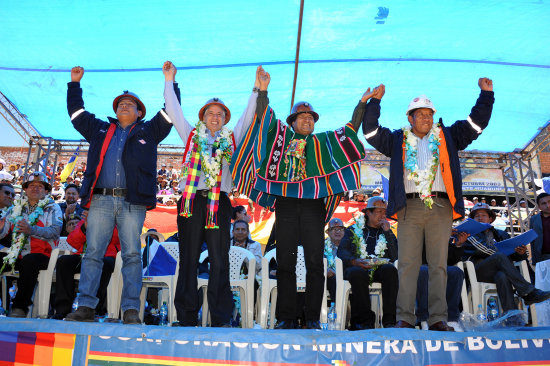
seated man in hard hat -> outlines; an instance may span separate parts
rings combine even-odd
[[[277,328],[296,328],[296,276],[297,246],[303,245],[307,272],[306,283],[305,328],[320,329],[319,319],[324,289],[323,252],[324,235],[323,230],[325,223],[331,216],[343,193],[360,187],[360,162],[365,155],[364,148],[357,135],[366,101],[370,96],[365,94],[355,109],[351,122],[333,131],[313,134],[319,116],[309,102],[299,102],[295,104],[285,123],[277,119],[272,109],[268,106],[267,89],[270,79],[269,74],[262,69],[260,79],[260,90],[257,102],[256,121],[234,155],[232,164],[235,183],[239,191],[254,199],[263,207],[274,205],[277,219],[276,231],[277,253],[277,275],[278,285],[277,310],[279,315]]]
[[[398,220],[399,260],[399,289],[397,301],[397,327],[413,328],[416,321],[415,304],[419,268],[422,263],[422,251],[425,243],[429,273],[429,325],[431,330],[453,330],[447,323],[446,285],[447,243],[451,235],[452,221],[464,217],[460,163],[457,152],[466,148],[487,126],[491,115],[494,98],[492,80],[481,77],[477,82],[482,92],[466,120],[457,121],[449,127],[444,127],[441,120],[434,124],[435,109],[430,99],[423,95],[413,99],[406,112],[409,124],[395,131],[379,126],[380,101],[385,92],[384,84],[377,87],[365,113],[363,131],[368,142],[383,154],[391,158],[390,165],[388,216]]]
[[[349,228],[349,232],[344,238],[338,250],[338,257],[342,259],[344,268],[344,279],[350,282],[352,289],[352,294],[350,299],[351,307],[351,330],[358,330],[371,329],[375,327],[375,314],[371,309],[370,291],[369,287],[374,281],[382,284],[382,302],[383,310],[382,323],[385,328],[394,327],[396,320],[396,301],[398,286],[398,279],[397,270],[393,264],[397,259],[398,246],[396,237],[391,230],[390,224],[386,218],[386,201],[380,195],[368,199],[367,207],[363,210],[364,216],[356,216],[356,223]]]
[[[6,216],[0,219],[0,240],[7,236],[11,237],[11,245],[6,251],[5,256],[0,256],[2,260],[0,272],[7,268],[19,270],[18,290],[14,299],[10,315],[12,317],[22,318],[26,316],[28,310],[28,306],[32,304],[32,298],[39,272],[47,268],[52,250],[57,246],[62,224],[62,215],[59,207],[50,196],[51,186],[45,174],[41,172],[36,172],[31,174],[22,186],[24,192],[7,211]]]
[[[508,256],[498,251],[495,243],[509,238],[509,233],[492,227],[484,231],[468,238],[463,245],[457,244],[463,251],[462,259],[474,262],[477,279],[482,282],[495,283],[497,288],[497,293],[504,313],[517,308],[514,299],[514,291],[529,305],[550,299],[550,291],[542,291],[534,287],[530,282],[526,281],[514,265],[513,262],[527,259],[527,250],[525,245],[516,247],[515,252]],[[471,209],[470,218],[482,223],[491,224],[495,221],[496,215],[486,203],[478,203]]]
[[[85,110],[80,82],[84,74],[83,67],[74,67],[71,71],[71,81],[68,85],[67,98],[68,112],[74,127],[89,143],[87,166],[80,191],[81,205],[89,209],[86,234],[87,248],[83,258],[79,286],[79,306],[76,311],[67,315],[66,320],[77,321],[94,321],[95,309],[99,301],[96,296],[103,265],[103,259],[116,225],[118,229],[123,263],[122,269],[123,285],[121,306],[124,324],[139,324],[140,293],[142,285],[142,271],[140,247],[140,236],[147,210],[156,207],[156,180],[157,146],[170,132],[172,124],[167,114],[162,110],[149,121],[144,123],[146,107],[136,94],[126,91],[114,99],[113,108],[117,118],[109,118],[109,122],[103,121]]]

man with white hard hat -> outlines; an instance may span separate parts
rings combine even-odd
[[[478,82],[481,93],[469,116],[464,120],[457,121],[449,127],[443,126],[441,118],[437,124],[433,123],[436,110],[431,100],[424,95],[414,98],[408,106],[406,114],[410,125],[395,131],[379,126],[380,101],[385,92],[384,84],[377,87],[364,116],[363,131],[368,142],[383,154],[391,158],[390,167],[388,216],[398,220],[399,290],[397,300],[397,327],[412,328],[416,321],[415,312],[416,283],[422,259],[422,249],[425,242],[429,274],[429,325],[431,330],[453,331],[447,324],[446,284],[447,242],[451,234],[452,221],[464,217],[464,205],[462,197],[460,163],[457,152],[466,148],[487,126],[491,116],[494,97],[492,80],[481,77]]]

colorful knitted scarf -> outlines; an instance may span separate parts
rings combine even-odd
[[[225,145],[224,141],[217,141],[224,136],[220,136],[213,145],[213,154],[214,159],[219,158],[219,168],[215,178],[203,171],[202,167],[203,163],[202,152],[207,147],[202,144],[199,138],[199,134],[195,128],[190,135],[187,142],[184,154],[184,163],[183,176],[187,175],[185,187],[182,196],[182,201],[180,215],[187,218],[192,216],[193,206],[193,202],[196,192],[201,172],[205,173],[205,183],[211,187],[208,193],[206,229],[218,229],[217,214],[221,189],[222,167],[224,158],[227,159],[225,155],[229,155],[229,159],[234,148],[233,136],[231,132],[231,141],[228,147],[220,149],[220,145]]]

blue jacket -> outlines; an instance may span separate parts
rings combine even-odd
[[[170,132],[172,125],[167,113],[162,110],[147,122],[139,121],[134,125],[127,138],[122,157],[122,163],[124,167],[127,183],[127,190],[126,201],[132,204],[145,205],[149,210],[156,206],[156,180],[157,146]],[[79,82],[68,82],[67,105],[69,115],[75,128],[86,140],[90,144],[88,152],[87,165],[80,191],[81,203],[82,207],[88,207],[103,163],[103,159],[116,126],[117,119],[108,117],[109,122],[102,121],[90,113],[84,110],[84,103],[82,97],[82,90]]]
[[[357,251],[355,244],[353,241],[354,234],[349,227],[347,228],[338,248],[337,252],[337,256],[342,260],[343,264],[344,270],[352,266],[351,261],[358,258],[356,251]],[[397,239],[391,230],[385,231],[379,229],[376,233],[376,237],[381,234],[384,235],[387,242],[387,248],[385,252],[384,258],[388,258],[392,262],[398,259],[398,248]],[[365,236],[365,228],[363,231]],[[373,252],[368,254],[374,254]]]
[[[462,183],[458,151],[466,148],[472,141],[476,139],[483,129],[487,127],[492,111],[494,100],[494,93],[490,91],[481,91],[480,95],[467,120],[460,120],[448,127],[443,126],[441,118],[440,122],[444,138],[441,142],[440,149],[440,164],[443,180],[453,208],[453,219],[458,219],[464,216],[464,207],[462,195]],[[380,114],[380,100],[374,98],[369,101],[363,120],[363,130],[366,140],[377,150],[390,158],[389,199],[387,210],[388,216],[396,219],[396,213],[406,206],[406,194],[404,184],[403,138],[404,134],[401,129],[392,131],[379,125],[378,121]]]
[[[532,261],[534,265],[542,260],[543,236],[543,230],[541,214],[540,212],[539,214],[535,215],[530,218],[529,227],[534,230],[538,236],[531,244]]]

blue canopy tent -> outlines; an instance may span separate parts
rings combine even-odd
[[[82,83],[86,108],[101,118],[114,114],[111,107],[112,99],[125,89],[136,92],[145,103],[150,117],[163,105],[163,78],[161,67],[164,60],[171,60],[178,68],[176,79],[181,85],[183,110],[190,121],[196,121],[198,109],[212,96],[221,97],[237,118],[244,108],[253,84],[256,66],[260,64],[271,74],[270,101],[279,118],[286,118],[291,105],[300,5],[298,0],[263,3],[248,1],[117,1],[32,1],[4,2],[0,14],[0,90],[28,119],[41,135],[61,139],[81,139],[67,117],[65,97],[70,68],[78,64],[86,69]],[[353,108],[366,88],[385,83],[387,92],[382,103],[381,124],[396,129],[406,124],[405,110],[410,100],[420,94],[429,95],[445,123],[466,118],[478,95],[477,79],[482,76],[493,78],[497,103],[489,127],[469,148],[487,151],[510,151],[522,146],[549,119],[550,81],[550,3],[539,1],[381,1],[377,2],[324,1],[305,1],[295,99],[310,101],[321,116],[315,130],[334,129],[350,119]],[[174,130],[163,143],[183,144]],[[11,128],[0,120],[3,132]]]

